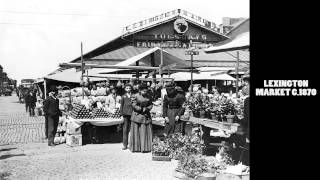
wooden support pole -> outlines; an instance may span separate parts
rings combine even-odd
[[[45,100],[47,97],[47,82],[45,81],[47,81],[44,77],[44,94]]]
[[[163,74],[162,70],[163,64],[163,51],[161,47],[160,54],[160,60],[159,73],[161,78],[160,82],[163,83]]]
[[[136,70],[136,77],[139,81],[139,70]],[[139,61],[136,61],[136,66],[139,66]]]
[[[153,67],[157,66],[155,64],[155,53],[152,53],[151,56],[151,66]],[[152,76],[153,79],[155,79],[151,81],[155,83],[157,81],[155,80],[156,78],[156,74],[155,72]]]
[[[84,89],[83,74],[84,69],[83,54],[83,45],[81,41],[81,75],[82,89],[82,99],[84,99]]]
[[[238,85],[239,83],[239,77],[238,73],[239,65],[239,51],[237,51],[237,56],[236,71],[236,97],[238,97],[238,93],[239,89]]]

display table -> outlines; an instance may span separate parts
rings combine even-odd
[[[237,123],[230,123],[218,121],[218,120],[203,118],[190,117],[188,120],[183,119],[183,121],[191,122],[192,123],[202,125],[206,127],[208,127],[214,129],[218,129],[227,132],[229,134],[236,133],[238,131],[238,127],[241,126]]]
[[[103,118],[87,119],[75,119],[70,116],[67,117],[67,122],[70,123],[70,122],[73,123],[77,124],[79,127],[85,123],[87,122],[95,126],[109,126],[121,124],[123,123],[123,118]]]
[[[68,117],[66,118],[68,123],[74,123],[76,127],[77,125],[78,127],[82,126],[85,123],[87,122],[95,126],[109,126],[121,124],[123,123],[123,118],[103,118],[85,119],[75,119],[70,116],[66,116]],[[156,118],[152,120],[152,124],[158,125],[161,126],[165,126],[164,119],[165,118]]]

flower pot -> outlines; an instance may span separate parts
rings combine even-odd
[[[171,158],[168,156],[162,156],[152,155],[152,160],[155,161],[171,161]]]
[[[236,115],[226,115],[227,122],[229,123],[233,123],[234,117]]]
[[[193,111],[192,114],[193,112],[193,117],[199,118],[200,116],[200,115],[199,111]]]
[[[199,114],[200,118],[206,118],[206,113],[207,112],[203,111],[198,112],[201,114]]]
[[[211,113],[211,118],[212,120],[217,119],[215,113]]]

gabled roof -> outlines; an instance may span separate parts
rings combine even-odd
[[[140,48],[128,45],[118,49],[100,55],[93,58],[94,59],[108,59],[113,60],[117,59],[120,60],[124,60],[132,57],[147,51],[151,48]],[[205,53],[204,49],[200,49],[199,51],[199,55],[194,55],[194,60],[215,61],[236,61],[236,58],[233,56],[237,56],[235,51],[231,51],[227,53],[224,52],[211,54]],[[185,53],[186,49],[172,48],[163,49],[172,55],[184,60],[188,60],[190,59],[190,55],[186,55]],[[249,61],[249,52],[245,51],[240,51],[240,59],[243,61]]]
[[[141,28],[126,32],[125,32],[120,36],[116,38],[89,52],[83,55],[84,58],[93,58],[102,54],[105,53],[109,52],[122,47],[128,44],[128,40],[125,40],[124,37],[146,30],[153,27],[158,26],[165,23],[181,17],[185,18],[188,22],[196,25],[213,33],[216,34],[224,39],[229,39],[229,37],[217,31],[212,28],[206,27],[203,22],[208,23],[208,21],[211,25],[215,23],[213,23],[206,20],[200,17],[186,11],[185,10],[177,9],[178,10],[173,10],[177,12],[176,14],[158,21],[154,23],[149,24]],[[75,59],[70,62],[74,62],[81,59],[81,57],[79,57]],[[203,21],[198,21],[200,19]],[[195,19],[198,18],[198,20]]]

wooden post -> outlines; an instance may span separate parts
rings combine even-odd
[[[136,79],[139,80],[139,70],[136,70]],[[139,66],[139,61],[136,61],[136,66]]]
[[[160,82],[163,83],[163,74],[162,70],[163,64],[163,52],[161,47],[160,52],[160,64],[159,69],[160,67],[159,72],[159,73],[161,77]]]
[[[191,83],[190,88],[191,86],[191,92],[193,92],[193,54],[191,54]]]
[[[44,95],[45,99],[47,99],[47,85],[45,77],[44,80],[44,93],[45,97]]]
[[[237,56],[236,71],[236,97],[238,97],[238,93],[239,87],[238,88],[239,78],[238,74],[239,62],[239,51],[237,51]]]
[[[83,74],[84,69],[83,54],[83,45],[81,41],[81,75],[82,89],[82,99],[84,99],[84,89]]]
[[[151,56],[151,66],[154,67],[155,67],[155,53],[152,53]],[[156,79],[155,81],[156,77],[156,73],[155,72],[152,76],[153,80],[151,80],[155,83],[156,83]]]

